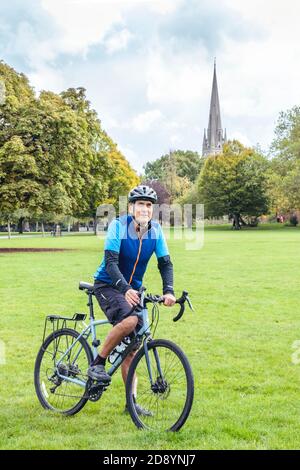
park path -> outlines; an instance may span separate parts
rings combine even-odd
[[[36,234],[34,235],[11,235],[11,239],[14,238],[41,238],[43,237],[42,234]],[[64,237],[65,236],[79,235],[77,234],[84,235],[89,235],[94,233],[91,231],[89,232],[73,232],[67,233],[69,232],[65,232],[61,235]],[[7,239],[9,238],[8,235],[0,235],[0,239]],[[50,233],[48,233],[44,235],[44,238],[49,237],[51,237]]]

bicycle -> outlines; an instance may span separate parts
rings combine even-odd
[[[191,367],[183,351],[173,342],[163,339],[152,339],[150,329],[153,324],[156,330],[159,319],[158,304],[163,303],[163,297],[156,295],[146,294],[143,286],[139,291],[140,303],[136,308],[142,324],[127,338],[123,339],[123,351],[120,345],[113,350],[108,359],[111,365],[107,373],[112,376],[117,370],[130,352],[139,348],[131,364],[126,381],[126,396],[127,408],[134,423],[138,428],[160,430],[178,431],[187,420],[192,406],[194,393],[194,382]],[[36,394],[42,406],[46,409],[70,416],[79,412],[89,400],[96,403],[110,384],[95,382],[87,376],[87,370],[94,357],[98,354],[97,349],[101,342],[96,335],[96,327],[110,323],[108,320],[95,320],[93,304],[94,289],[92,284],[80,282],[79,289],[85,291],[88,296],[89,324],[84,324],[87,314],[77,313],[71,318],[54,315],[47,316],[45,322],[43,340],[35,362],[34,379]],[[182,296],[175,301],[180,305],[180,312],[172,319],[176,322],[181,318],[185,310],[185,301],[193,311],[187,292],[183,291]],[[150,411],[148,416],[138,416],[135,407],[136,376],[138,378],[137,387],[139,404]],[[150,302],[152,306],[152,321],[150,325],[147,306]],[[83,332],[77,331],[77,322],[82,322]],[[50,323],[53,331],[46,337],[46,332]],[[73,328],[67,326],[71,321]]]

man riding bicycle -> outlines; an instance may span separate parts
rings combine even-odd
[[[129,207],[129,215],[122,216],[113,220],[109,226],[104,249],[104,258],[94,276],[94,292],[99,304],[113,327],[103,344],[101,350],[88,369],[88,376],[94,380],[108,383],[112,380],[105,370],[106,360],[115,347],[138,326],[138,317],[134,307],[140,302],[137,290],[141,287],[143,278],[149,260],[155,251],[158,262],[158,268],[162,277],[164,305],[171,306],[175,304],[173,285],[173,267],[163,233],[160,224],[152,219],[153,213],[153,204],[157,202],[157,193],[151,188],[142,184],[131,190],[128,197]],[[124,360],[121,367],[123,381],[126,383],[128,370],[136,352],[131,352]],[[136,409],[139,414],[149,413],[136,403]]]

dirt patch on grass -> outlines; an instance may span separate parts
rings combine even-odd
[[[57,252],[70,251],[74,251],[70,249],[54,248],[0,248],[0,253],[10,253],[29,252]]]

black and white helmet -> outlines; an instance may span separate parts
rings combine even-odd
[[[131,190],[128,196],[128,202],[134,202],[138,200],[147,200],[153,202],[151,203],[156,203],[157,201],[157,195],[155,191],[151,188],[148,186],[144,185],[140,185]]]

